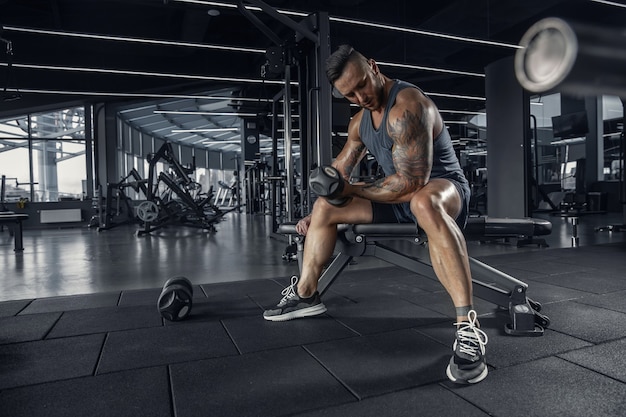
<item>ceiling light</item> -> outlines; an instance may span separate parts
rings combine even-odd
[[[116,36],[97,34],[93,34],[41,29],[10,26],[3,25],[4,30],[9,31],[38,34],[70,37],[124,42],[171,46],[188,47],[203,49],[222,50],[237,52],[266,54],[266,50],[257,48],[247,48],[231,46],[205,44],[197,43],[174,41]]]
[[[406,27],[400,27],[396,25],[391,25],[345,18],[333,16],[329,16],[329,21],[334,22],[358,25],[407,33],[435,37],[452,40],[485,45],[511,48],[516,49],[523,48],[518,45],[466,37],[414,29]],[[201,4],[215,7],[236,8],[235,4],[228,3],[194,0],[175,0],[173,1],[184,3]],[[288,15],[304,17],[308,16],[309,13],[275,9],[278,13]],[[262,11],[260,7],[249,6],[245,5],[247,10]]]
[[[619,7],[624,8],[626,8],[626,4],[618,3],[613,1],[601,0],[591,0],[591,1],[607,5]]]
[[[511,48],[516,49],[521,49],[522,47],[518,45],[492,41],[478,39],[427,31],[404,27],[400,27],[396,25],[391,25],[372,22],[361,21],[353,19],[334,17],[330,16],[329,20],[337,22],[358,25],[401,32],[434,37],[471,43]]]
[[[271,102],[271,99],[263,98],[239,97],[214,96],[210,95],[205,95],[165,94],[143,93],[109,92],[87,91],[65,90],[55,90],[33,89],[28,89],[20,88],[19,92],[23,93],[36,94],[70,95],[98,96],[115,97],[144,98],[185,99],[218,100],[216,101],[231,100],[236,101]],[[8,91],[18,92],[18,90],[10,88],[6,90]]]
[[[154,114],[164,114],[187,115],[193,115],[216,116],[226,116],[249,117],[255,117],[258,115],[255,113],[250,113],[228,112],[213,112],[191,111],[180,111],[158,110],[154,110]]]
[[[428,96],[434,96],[450,98],[454,98],[471,100],[486,101],[486,97],[472,96],[462,95],[452,94],[440,93],[430,92],[426,92],[424,93]]]
[[[149,76],[171,78],[188,79],[210,81],[234,82],[241,83],[251,83],[268,84],[283,85],[285,82],[278,80],[272,80],[228,77],[208,76],[180,74],[139,71],[108,69],[61,66],[26,64],[13,64],[14,67],[43,70],[70,71],[77,72],[130,75],[137,76]],[[7,63],[0,63],[0,66],[7,66]],[[299,83],[293,82],[294,86]]]
[[[453,110],[449,110],[439,109],[440,114],[441,113],[460,114],[480,115],[486,115],[486,113],[485,112],[465,111]]]
[[[477,73],[461,71],[445,69],[433,67],[429,67],[407,64],[402,64],[383,62],[376,61],[376,63],[383,66],[387,66],[405,68],[436,72],[447,73],[462,75],[478,77],[485,77],[485,74]]]
[[[239,129],[235,127],[232,127],[228,128],[209,128],[187,129],[172,129],[172,133],[202,133],[217,132],[238,131]]]
[[[241,145],[241,140],[222,140],[224,141],[218,140],[210,140],[208,139],[202,142],[205,146],[218,145],[228,144],[237,145]]]

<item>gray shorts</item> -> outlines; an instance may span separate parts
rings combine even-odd
[[[373,223],[418,223],[410,208],[410,203],[389,204],[372,202],[373,218]],[[469,204],[471,193],[469,186],[466,181],[460,181],[456,178],[444,178],[451,182],[455,186],[461,197],[462,203],[462,207],[461,211],[455,220],[459,227],[463,230],[466,224],[469,213]]]

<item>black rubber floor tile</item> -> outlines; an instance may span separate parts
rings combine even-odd
[[[214,299],[208,298],[198,299],[194,298],[194,300],[191,311],[188,317],[185,321],[202,321],[219,320],[227,318],[253,316],[261,316],[263,312],[262,308],[248,296],[233,295],[229,298],[221,299]],[[174,325],[184,322],[170,322],[166,321],[165,325]]]
[[[27,306],[33,300],[16,300],[14,301],[10,301],[0,302],[0,317],[6,317],[13,316],[17,314]]]
[[[217,300],[222,299],[229,298],[233,296],[242,296],[262,292],[276,290],[280,293],[282,286],[273,280],[266,279],[242,281],[208,284],[202,284],[201,286],[206,295],[210,300],[217,299]]]
[[[297,417],[384,417],[388,416],[399,417],[433,417],[452,416],[475,417],[485,417],[489,415],[475,407],[448,390],[436,384],[426,386],[383,395],[325,409],[297,414]]]
[[[498,269],[500,265],[508,265],[521,262],[549,262],[559,257],[553,254],[549,251],[522,252],[518,252],[494,255],[482,256],[475,257],[480,261]]]
[[[538,279],[538,281],[542,277],[546,275],[542,272],[532,271],[525,269],[521,269],[517,266],[505,265],[501,265],[497,266],[497,269],[517,279],[524,281],[530,279]]]
[[[8,388],[92,375],[96,365],[104,339],[104,335],[89,335],[69,338],[4,345],[0,346],[0,390]]]
[[[371,280],[376,281],[383,277],[394,277],[407,271],[401,268],[393,266],[379,268],[363,269],[355,269],[348,265],[337,278],[336,283],[343,283],[366,282]],[[356,263],[363,259],[367,258],[356,258]]]
[[[315,360],[299,347],[248,354],[236,357],[226,357],[175,365],[171,367],[172,390],[176,417],[205,416],[218,417],[283,416],[318,408],[354,401],[354,397]]]
[[[140,416],[161,417],[171,417],[171,403],[168,386],[167,369],[163,367],[110,374],[102,376],[75,379],[2,391],[0,395],[0,415],[14,417],[66,417],[70,416],[91,417],[136,417]]]
[[[104,308],[70,311],[64,313],[59,321],[54,327],[47,338],[55,338],[86,334],[100,333],[158,326],[162,326],[162,319],[155,306],[137,306],[133,307]]]
[[[575,300],[579,303],[586,304],[626,313],[626,291],[618,291],[618,292],[596,295],[586,295],[583,297]]]
[[[414,330],[408,329],[387,333],[340,340],[306,346],[313,356],[360,399],[427,384],[445,379],[445,370],[453,350],[438,343]]]
[[[159,296],[163,288],[153,288],[155,289],[137,290],[130,290],[122,292],[119,300],[118,306],[123,307],[143,305],[152,305],[156,307]]]
[[[570,302],[554,303],[546,306],[543,312],[551,319],[550,329],[560,332],[594,343],[599,343],[626,337],[626,314],[572,301]]]
[[[438,292],[428,292],[412,294],[405,294],[400,298],[402,298],[414,304],[442,314],[449,318],[452,323],[456,318],[456,312],[452,301],[449,295],[446,291],[442,290]],[[475,297],[473,305],[476,311],[483,313],[494,311],[498,307],[491,302]]]
[[[414,286],[418,288],[427,292],[438,292],[445,291],[445,289],[435,276],[430,277],[421,275],[407,270],[402,270],[402,272],[392,277],[396,281],[405,283],[409,285]]]
[[[379,297],[371,294],[368,298],[362,297],[358,303],[350,303],[330,309],[326,313],[360,334],[370,334],[422,326],[444,321],[450,319],[444,315],[396,297]]]
[[[626,280],[623,279],[624,271],[617,272],[609,272],[605,270],[588,270],[586,271],[566,273],[545,276],[540,280],[545,283],[591,293],[600,294],[626,290]]]
[[[356,334],[326,315],[305,318],[281,322],[266,321],[260,314],[250,317],[224,320],[224,325],[242,353],[246,353],[299,345],[356,336]]]
[[[602,374],[626,383],[626,348],[626,338],[569,352],[559,355],[562,358],[598,372]]]
[[[38,340],[43,339],[48,332],[63,313],[45,313],[43,314],[37,314],[9,317],[4,317],[0,318],[0,344],[12,343]]]
[[[512,367],[491,371],[487,378],[478,384],[454,389],[454,393],[464,398],[469,402],[495,416],[520,417],[536,416],[547,417],[587,417],[591,416],[614,417],[623,416],[626,405],[626,386],[619,382],[558,358],[551,357]]]
[[[129,306],[150,305],[157,306],[158,300],[163,288],[150,288],[152,289],[122,291],[118,305],[125,307]],[[206,296],[199,285],[193,285],[193,299],[194,303],[206,300]]]
[[[235,346],[221,324],[217,321],[207,323],[188,323],[175,326],[168,326],[117,332],[110,333],[106,339],[97,371],[98,374],[130,369],[155,366],[238,354]]]
[[[66,296],[43,298],[34,300],[19,314],[28,314],[65,311],[103,307],[113,307],[117,305],[120,295],[117,291],[110,293],[104,293]]]
[[[603,270],[608,269],[614,271],[618,271],[626,269],[626,257],[622,256],[613,252],[592,252],[582,256],[570,257],[560,260],[560,262],[568,263],[585,267]]]
[[[592,267],[561,262],[560,260],[530,261],[520,260],[520,262],[507,264],[507,267],[544,275],[559,275],[564,274],[579,273],[587,271],[593,273],[597,273],[596,269]]]
[[[527,292],[527,296],[533,300],[543,305],[544,304],[567,300],[578,299],[589,294],[588,292],[565,287],[558,285],[553,285],[544,281],[550,280],[550,278],[543,277],[533,278],[525,281],[528,285]]]
[[[392,276],[384,276],[374,279],[361,281],[355,280],[345,282],[337,281],[330,287],[330,291],[356,301],[364,297],[368,298],[373,293],[383,296],[409,297],[415,294],[424,294],[426,291],[414,285],[408,284],[404,282],[395,280]],[[416,284],[419,278],[415,275],[414,280]]]
[[[488,364],[497,368],[515,365],[535,360],[570,350],[591,345],[584,341],[564,334],[546,329],[542,336],[535,337],[512,336],[502,332],[501,333],[489,332],[490,340],[486,347]]]

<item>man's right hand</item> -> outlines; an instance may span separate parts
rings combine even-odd
[[[296,230],[300,235],[305,236],[306,236],[311,220],[311,215],[308,215],[302,219],[297,222],[296,226]]]

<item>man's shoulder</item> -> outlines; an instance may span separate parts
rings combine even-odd
[[[397,93],[394,103],[390,110],[390,114],[402,115],[405,111],[418,112],[422,113],[425,108],[434,107],[434,103],[423,94],[420,89],[408,87],[409,88],[404,88]]]

